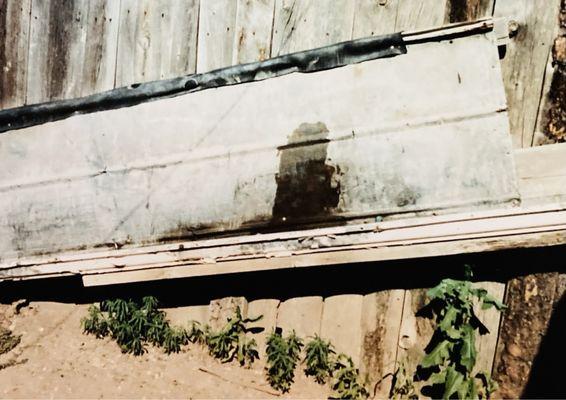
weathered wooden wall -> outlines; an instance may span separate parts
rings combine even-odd
[[[237,63],[248,62],[349,39],[401,30],[412,30],[494,15],[509,17],[514,36],[502,61],[514,143],[518,147],[565,140],[564,124],[564,31],[559,32],[559,14],[564,22],[565,3],[557,0],[301,0],[119,0],[0,0],[0,109],[57,99],[76,97],[135,83],[206,71]],[[393,370],[396,361],[404,360],[410,365],[417,362],[423,343],[427,342],[432,328],[414,314],[423,300],[424,289],[392,289],[368,294],[348,293],[333,297],[306,296],[285,300],[256,300],[247,306],[250,315],[259,312],[269,316],[265,324],[292,327],[304,335],[319,333],[332,339],[339,350],[351,353],[374,380]],[[515,397],[523,391],[530,364],[534,359],[554,303],[562,294],[564,285],[558,274],[537,274],[508,280],[506,300],[511,306],[502,323],[499,344],[495,334],[484,338],[481,365],[489,369],[498,346],[494,375],[502,383],[501,394]],[[216,320],[234,303],[246,304],[245,299],[214,301],[209,310]],[[505,291],[505,284],[488,282],[483,285],[502,299]],[[490,328],[496,332],[499,324],[498,316],[486,315]],[[537,332],[531,333],[519,321],[533,321]],[[191,309],[203,318],[203,307]]]
[[[0,109],[58,99],[76,97],[135,83],[206,71],[230,65],[265,59],[269,57],[350,39],[402,30],[422,29],[448,23],[476,19],[491,15],[509,17],[514,37],[502,61],[515,147],[565,140],[560,109],[564,45],[564,35],[559,33],[560,0],[429,0],[416,2],[411,0],[300,0],[119,0],[0,0],[0,63],[2,70],[0,81]],[[553,40],[558,37],[552,53]]]

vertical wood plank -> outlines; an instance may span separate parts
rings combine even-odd
[[[121,0],[121,4],[119,24],[118,44],[116,60],[116,64],[115,87],[125,86],[136,82],[138,77],[136,73],[136,66],[137,62],[136,58],[137,36],[138,3],[137,0]]]
[[[446,10],[446,14],[445,23],[454,23],[459,22],[472,21],[486,17],[491,15],[493,10],[495,0],[448,0]]]
[[[343,353],[351,357],[354,363],[359,366],[360,362],[362,343],[361,344],[362,337],[361,328],[363,303],[364,297],[361,295],[355,295],[338,295],[329,297],[324,300],[324,304],[322,316],[320,336],[333,344],[337,353]]]
[[[509,114],[513,143],[516,148],[532,146],[544,77],[548,56],[552,46],[552,42],[557,32],[557,23],[560,0],[549,0],[542,6],[538,3],[531,0],[496,0],[494,16],[499,17],[506,17],[518,23],[518,30],[515,36],[507,46],[506,53],[502,61],[502,70],[509,108]]]
[[[307,296],[288,299],[280,304],[277,317],[277,326],[282,328],[285,335],[294,330],[298,336],[304,339],[314,336],[316,334],[320,334],[320,328],[323,309],[323,299],[319,296]]]
[[[232,65],[236,27],[236,22],[238,2],[234,0],[201,0],[200,9],[198,41],[197,72],[204,72]]]
[[[277,0],[274,19],[272,50],[271,55],[275,56],[318,47],[351,39],[353,29],[354,13],[356,2],[351,0],[306,0],[298,2],[293,0]]]
[[[353,31],[353,39],[391,33],[395,31],[395,24],[400,0],[383,0],[379,1],[373,0],[357,0],[354,16]]]
[[[566,0],[562,0],[560,8],[559,19],[557,22],[560,28],[558,35],[554,41],[553,48],[546,65],[543,93],[535,135],[534,145],[538,145],[566,141],[566,63]]]
[[[260,299],[249,302],[248,307],[248,317],[253,318],[259,317],[261,315],[262,319],[257,322],[253,323],[253,326],[263,328],[263,331],[258,333],[253,336],[257,343],[260,356],[260,360],[264,360],[265,358],[266,339],[276,326],[277,322],[277,318],[278,308],[280,304],[280,301],[276,299]]]
[[[257,61],[261,61],[269,58],[271,50],[271,40],[273,24],[274,10],[275,0],[238,0],[236,23],[236,36],[234,42],[232,64],[239,64]]]
[[[114,86],[119,19],[120,7],[120,2],[113,0],[90,0],[89,5],[87,20],[86,47],[82,83],[80,93],[81,97],[91,94],[112,89]]]
[[[0,66],[1,70],[0,79],[0,109],[4,109],[21,106],[25,104],[27,80],[29,32],[31,5],[31,0],[24,0],[17,2],[9,0],[0,0]]]
[[[418,312],[428,301],[426,293],[427,289],[413,289],[405,291],[402,318],[399,336],[397,357],[396,362],[405,366],[407,372],[411,374],[414,372],[425,354],[424,350],[432,337],[435,327],[433,320],[421,317],[416,317]],[[419,394],[420,390],[424,383],[420,382],[415,382],[415,388]]]
[[[434,27],[441,26],[444,22],[446,11],[447,0],[424,0],[416,2],[413,0],[400,0],[395,27],[395,31],[403,31],[424,29]]]
[[[475,372],[486,372],[491,373],[492,369],[497,345],[498,333],[501,317],[501,313],[494,308],[483,310],[477,305],[475,309],[476,314],[480,321],[486,326],[489,331],[487,335],[476,336],[476,343],[477,355]],[[497,282],[476,282],[473,287],[486,289],[490,295],[499,301],[503,302],[505,291],[505,284]]]
[[[538,273],[511,279],[507,284],[506,303],[508,308],[503,315],[494,367],[493,377],[499,383],[499,391],[494,394],[494,398],[520,398],[527,384],[533,361],[537,354],[548,325],[553,309],[553,305],[556,288],[557,273]]]
[[[196,49],[198,17],[198,1],[194,0],[183,2],[178,1],[150,0],[137,1],[133,0],[123,0],[120,13],[116,82],[117,87],[136,83],[169,78],[194,73],[196,64]]]
[[[376,398],[387,398],[392,382],[392,378],[385,378],[386,374],[394,373],[396,367],[395,363],[397,354],[397,349],[401,324],[405,291],[400,289],[372,293],[364,296],[361,327],[362,335],[362,344],[360,370],[363,375],[367,375],[371,387],[375,386],[377,382],[381,381],[376,390]]]
[[[199,0],[172,1],[169,7],[169,23],[166,27],[162,27],[165,32],[161,46],[166,47],[167,51],[162,55],[161,66],[161,73],[160,78],[165,79],[183,75],[196,73],[197,47],[198,24],[199,10]]]
[[[56,1],[33,0],[30,34],[30,43],[28,67],[27,104],[43,102],[58,99],[80,97],[83,80],[83,69],[85,54],[86,32],[88,9],[88,0],[71,0],[65,3]]]

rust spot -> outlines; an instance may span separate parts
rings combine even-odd
[[[280,159],[279,172],[276,176],[277,190],[272,214],[274,223],[292,223],[302,219],[331,214],[338,204],[340,196],[340,168],[329,163],[327,159],[327,150],[329,141],[327,137],[329,132],[325,124],[321,122],[315,123],[303,123],[291,134],[287,145],[280,147]]]

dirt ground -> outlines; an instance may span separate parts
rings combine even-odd
[[[122,354],[116,344],[107,338],[102,340],[82,334],[80,319],[86,315],[88,305],[81,305],[46,302],[33,302],[20,309],[18,314],[14,305],[0,305],[0,315],[4,326],[12,331],[14,335],[21,335],[21,343],[11,351],[0,356],[0,398],[20,398],[250,398],[327,398],[330,392],[327,387],[318,385],[297,370],[295,382],[290,393],[281,396],[266,383],[262,360],[251,369],[245,369],[236,364],[222,364],[212,358],[196,345],[179,354],[166,355],[159,349],[150,348],[148,353],[138,357]]]

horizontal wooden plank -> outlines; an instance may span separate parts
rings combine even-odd
[[[529,148],[515,151],[515,160],[517,171],[519,178],[519,188],[522,200],[524,204],[539,204],[542,202],[555,202],[566,201],[566,143]]]

